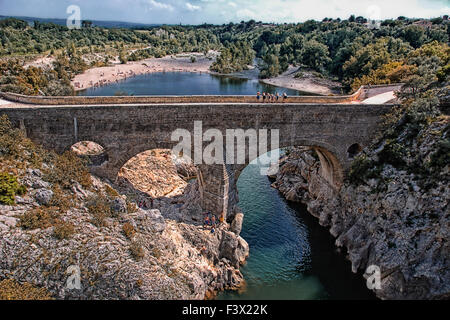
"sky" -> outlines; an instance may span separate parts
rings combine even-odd
[[[129,22],[152,24],[200,24],[205,23],[220,24],[253,19],[257,21],[281,23],[302,22],[310,19],[321,20],[325,17],[347,19],[351,14],[360,15],[377,20],[405,16],[412,18],[427,18],[445,15],[450,15],[450,0],[0,0],[0,15],[23,16],[46,18],[67,18],[70,14],[65,13],[70,5],[80,6],[81,14],[81,19],[122,21]]]

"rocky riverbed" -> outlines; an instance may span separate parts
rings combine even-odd
[[[318,218],[319,223],[329,229],[331,234],[336,238],[336,245],[345,249],[352,264],[352,272],[364,272],[369,265],[379,266],[381,270],[381,288],[374,291],[380,299],[448,299],[450,295],[450,220],[448,206],[450,195],[448,187],[449,177],[449,165],[444,165],[432,177],[387,163],[377,167],[376,174],[361,177],[360,182],[346,181],[343,187],[338,191],[327,184],[320,174],[320,162],[314,151],[308,148],[292,148],[280,160],[280,171],[271,177],[276,180],[273,184],[288,200],[302,202],[306,204],[310,213]],[[418,158],[427,163],[433,158],[440,142],[448,138],[448,117],[433,123],[412,142],[410,154],[404,158],[407,164]],[[364,151],[364,163],[379,162],[390,141],[382,140],[379,144]]]
[[[47,289],[52,297],[58,299],[203,299],[212,297],[217,291],[237,288],[244,283],[239,267],[246,259],[249,249],[247,243],[226,224],[221,225],[214,233],[202,226],[203,218],[199,202],[198,186],[195,180],[189,183],[179,176],[177,170],[189,177],[195,171],[195,167],[174,159],[168,152],[160,150],[153,153],[144,153],[127,165],[121,173],[118,187],[92,175],[92,187],[88,189],[74,182],[70,193],[76,204],[58,217],[58,222],[38,228],[26,228],[25,217],[26,212],[40,212],[32,218],[40,219],[48,213],[57,195],[41,169],[28,168],[21,176],[20,182],[28,188],[25,196],[17,196],[15,205],[0,205],[0,279],[11,279]],[[79,269],[80,288],[71,289],[68,283],[70,277],[75,275]],[[136,208],[145,199],[154,199],[153,207],[147,202],[144,208]],[[103,207],[93,206],[93,200],[103,198]],[[101,209],[96,211],[91,209],[99,208],[112,213],[102,217]]]

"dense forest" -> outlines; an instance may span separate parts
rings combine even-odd
[[[222,52],[210,69],[219,73],[231,73],[245,69],[257,59],[261,78],[273,77],[285,72],[290,65],[311,69],[322,76],[342,82],[345,90],[351,92],[363,84],[377,84],[397,82],[407,82],[414,92],[422,90],[424,86],[435,81],[445,82],[450,72],[449,61],[449,49],[450,25],[447,17],[421,21],[413,20],[402,17],[381,22],[379,26],[373,28],[364,17],[351,16],[348,20],[326,19],[320,22],[312,20],[296,24],[265,24],[251,20],[237,24],[188,26],[166,26],[137,29],[113,29],[94,27],[85,22],[82,29],[72,30],[58,24],[35,22],[32,26],[24,21],[12,18],[0,20],[0,90],[29,94],[73,94],[69,79],[90,67],[107,65],[116,56],[121,62],[136,61],[151,57],[159,57],[186,52],[196,52],[207,53],[210,49]],[[52,71],[32,67],[24,68],[24,62],[35,56],[51,55],[56,57]],[[85,55],[95,56],[93,60],[86,62]]]

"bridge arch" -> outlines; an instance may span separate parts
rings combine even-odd
[[[204,164],[199,166],[199,185],[203,209],[219,214],[224,213],[228,220],[232,219],[236,212],[239,201],[239,197],[237,187],[237,182],[242,172],[250,163],[261,155],[259,155],[255,158],[250,157],[247,148],[246,160],[244,164],[225,164],[208,165]],[[336,190],[339,190],[343,183],[345,172],[345,168],[342,161],[341,154],[337,148],[325,142],[312,139],[299,139],[292,143],[287,141],[280,142],[280,149],[284,149],[288,147],[304,146],[312,148],[318,156],[321,164],[320,173],[326,182]]]
[[[84,158],[88,159],[88,167],[103,166],[107,161],[108,163],[109,157],[107,152],[103,146],[93,141],[80,141],[70,146],[66,149],[72,151],[78,155]]]

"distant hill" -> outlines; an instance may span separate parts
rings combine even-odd
[[[85,19],[93,22],[93,26],[108,28],[124,28],[128,29],[145,28],[159,26],[158,24],[147,24],[127,22],[115,21],[107,21],[93,20]],[[66,24],[66,19],[52,18],[38,18],[34,17],[14,16],[6,16],[0,15],[0,20],[8,18],[15,18],[23,20],[27,22],[31,25],[33,25],[34,21],[38,21],[42,23],[52,23],[65,26]]]

